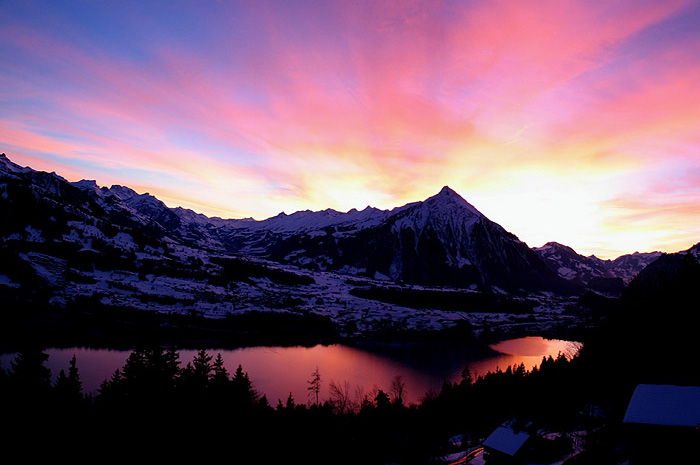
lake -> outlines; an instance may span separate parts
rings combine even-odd
[[[507,340],[481,348],[434,343],[366,344],[353,346],[338,344],[307,347],[269,347],[261,346],[232,349],[206,349],[210,355],[221,354],[229,373],[233,373],[239,364],[248,374],[256,389],[274,406],[279,398],[284,402],[291,392],[297,404],[309,401],[308,382],[317,366],[321,376],[321,400],[328,399],[330,382],[343,386],[347,383],[352,396],[357,392],[370,393],[373,389],[391,390],[392,381],[399,375],[405,386],[405,398],[408,403],[418,403],[428,391],[439,391],[444,381],[458,381],[465,366],[468,366],[474,377],[499,368],[503,369],[523,362],[528,369],[540,364],[542,357],[554,356],[563,353],[569,357],[580,351],[581,343],[561,340],[550,340],[539,337],[526,337]],[[79,348],[52,348],[45,351],[49,356],[48,364],[54,378],[62,368],[67,372],[70,358],[75,354],[85,393],[95,393],[102,381],[111,377],[115,370],[122,367],[131,352],[105,349]],[[179,350],[182,367],[195,356],[197,350]],[[7,370],[15,354],[1,354],[0,363]]]

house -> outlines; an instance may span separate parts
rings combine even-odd
[[[530,434],[523,431],[516,431],[510,426],[503,425],[496,428],[486,439],[482,444],[484,448],[486,463],[491,464],[515,464],[520,463],[519,457],[519,453],[530,438]]]
[[[623,422],[625,427],[630,465],[665,463],[700,463],[700,386],[687,386],[640,384],[636,388],[629,402]]]

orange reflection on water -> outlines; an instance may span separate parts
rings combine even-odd
[[[234,373],[239,363],[247,374],[260,394],[265,394],[273,407],[279,399],[284,403],[291,392],[297,403],[306,403],[312,400],[307,387],[317,366],[322,378],[321,401],[328,400],[330,383],[334,382],[340,386],[348,385],[348,394],[355,400],[358,393],[372,395],[377,388],[389,392],[396,377],[400,376],[405,386],[405,402],[418,403],[429,391],[438,392],[444,381],[459,382],[464,367],[468,366],[474,378],[492,371],[523,363],[528,370],[540,364],[543,357],[556,357],[560,352],[571,358],[581,347],[581,343],[558,340],[548,340],[538,337],[527,337],[500,342],[487,347],[480,347],[433,343],[421,344],[371,344],[355,347],[338,344],[309,347],[266,347],[260,346],[235,349],[206,348],[207,352],[213,356],[220,352],[230,374]],[[130,352],[104,349],[74,348],[53,348],[46,351],[49,355],[48,365],[54,377],[62,370],[67,370],[70,358],[76,354],[77,364],[85,392],[95,394],[102,381],[111,377],[117,368],[122,368]],[[179,350],[181,366],[191,362],[197,350]],[[14,354],[1,354],[0,367],[10,368]]]
[[[569,359],[577,354],[582,347],[581,343],[577,342],[553,339],[547,339],[533,336],[497,342],[488,346],[493,350],[501,354],[499,355],[470,363],[469,367],[474,377],[485,374],[490,371],[494,371],[498,368],[504,370],[511,366],[523,364],[527,370],[540,365],[543,358],[551,356],[555,358],[561,353]]]

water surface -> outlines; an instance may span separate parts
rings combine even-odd
[[[571,357],[582,347],[579,343],[560,340],[549,340],[538,337],[527,337],[503,341],[484,348],[464,347],[435,343],[352,346],[338,344],[309,347],[269,347],[261,346],[233,349],[206,349],[211,356],[220,353],[229,372],[233,373],[239,364],[248,374],[256,389],[267,396],[269,402],[275,406],[279,398],[284,402],[291,393],[297,403],[305,403],[310,400],[308,386],[313,372],[318,366],[322,382],[321,399],[328,399],[330,383],[347,387],[352,397],[358,392],[368,394],[377,389],[390,391],[393,382],[399,375],[405,386],[406,402],[417,403],[429,391],[439,391],[444,381],[458,381],[464,368],[468,366],[474,377],[496,369],[524,363],[527,369],[540,364],[543,357],[556,356],[561,353]],[[102,382],[123,366],[131,351],[83,348],[53,348],[45,350],[49,356],[48,365],[54,377],[63,369],[67,371],[70,359],[75,354],[85,393],[95,393]],[[182,367],[196,355],[197,350],[179,350]],[[14,354],[2,354],[0,360],[3,368],[8,369]]]

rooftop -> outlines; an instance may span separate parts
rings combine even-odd
[[[700,387],[694,386],[684,386],[640,384],[636,388],[629,403],[624,419],[624,423],[696,427],[700,424]]]
[[[503,453],[513,457],[522,447],[529,438],[531,436],[524,432],[515,432],[512,428],[505,426],[500,426],[483,442],[483,446]]]

